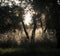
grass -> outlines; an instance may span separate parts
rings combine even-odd
[[[12,53],[18,50],[19,49],[13,48],[0,48],[0,54],[11,53]]]
[[[4,54],[9,53],[7,54],[18,52],[24,52],[25,49],[23,48],[0,48],[0,54]]]
[[[41,56],[60,56],[60,49],[52,48],[0,48],[0,56],[3,55],[3,56],[7,55],[5,56],[10,55],[11,56],[11,55],[15,56],[22,55],[20,56],[25,55],[32,55],[32,56],[36,54],[36,55]]]

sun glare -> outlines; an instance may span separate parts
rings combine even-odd
[[[33,11],[31,4],[27,4],[29,5],[24,9],[24,24],[26,25],[30,25],[32,22],[32,15],[33,17],[32,9]]]
[[[18,7],[21,2],[18,0],[13,1],[15,2],[15,5],[18,5]]]
[[[24,21],[24,22],[27,26],[28,25],[31,23],[32,17],[32,16],[29,11],[25,14]]]

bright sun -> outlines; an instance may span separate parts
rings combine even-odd
[[[35,12],[30,4],[29,4],[24,11],[25,12],[24,17],[24,24],[26,25],[30,25],[32,22],[32,18],[34,13],[35,15]]]
[[[25,15],[24,19],[24,23],[27,25],[28,25],[32,22],[31,19],[32,21],[32,16],[30,12],[28,11]]]
[[[26,25],[30,25],[32,22],[32,18],[33,14],[32,9],[33,11],[31,4],[28,4],[26,8],[24,9],[24,8],[27,3],[28,2],[26,2],[23,0],[21,6],[24,10],[24,23]],[[18,0],[14,0],[15,4],[15,5],[19,5],[20,1]],[[26,4],[25,5],[25,3],[26,3]],[[10,5],[11,5],[11,4],[10,3]]]

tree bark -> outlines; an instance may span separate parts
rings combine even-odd
[[[32,32],[31,41],[33,44],[35,37],[35,32],[37,27],[36,22],[36,15],[34,15],[33,22],[34,26]]]
[[[22,23],[24,30],[24,31],[27,37],[28,40],[29,38],[29,36],[26,30],[23,20],[22,19]]]
[[[55,27],[56,31],[56,35],[57,41],[57,48],[60,48],[60,5],[59,5],[56,3],[54,3],[55,17],[53,18],[57,21],[54,23],[56,23]]]

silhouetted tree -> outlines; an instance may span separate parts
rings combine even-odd
[[[54,20],[56,32],[57,42],[57,47],[60,48],[60,15],[59,17],[60,13],[60,6],[55,0],[54,7],[53,7],[55,12],[54,15],[54,19],[56,20]]]
[[[35,32],[37,27],[36,22],[37,17],[35,13],[33,16],[33,27],[31,39],[31,42],[34,42],[35,36]]]
[[[19,6],[14,4],[12,2],[13,6],[11,7],[8,6],[8,4],[6,6],[0,6],[0,11],[1,13],[0,14],[1,14],[0,20],[1,20],[1,24],[0,24],[2,28],[1,29],[5,29],[6,30],[8,28],[10,30],[10,28],[13,29],[15,31],[15,29],[21,29],[21,25],[19,25],[20,22],[22,22],[22,25],[23,25],[24,31],[27,37],[27,40],[29,37],[27,32],[23,21],[23,15],[24,13],[23,13],[24,11],[22,7],[19,7]],[[9,21],[11,20],[11,22],[9,23],[7,22],[8,19]],[[5,20],[6,20],[7,25],[5,24]],[[4,31],[2,30],[4,32]],[[3,18],[3,19],[2,19]],[[5,18],[6,18],[6,19]],[[4,19],[5,19],[5,20]],[[3,26],[3,27],[2,26]],[[6,29],[5,29],[6,28]]]
[[[60,5],[57,3],[57,0],[33,0],[33,2],[32,5],[35,5],[33,7],[35,11],[38,11],[41,12],[41,15],[42,13],[46,12],[45,7],[48,6],[47,10],[48,9],[48,13],[46,14],[46,27],[44,31],[46,31],[46,29],[51,29],[54,30],[55,29],[56,30],[56,37],[57,37],[57,41],[58,41],[58,47],[60,47],[60,32],[59,31],[60,31],[60,23],[59,23],[60,21],[59,19],[60,17],[59,17],[59,14],[60,14]],[[48,8],[49,8],[49,9]]]

